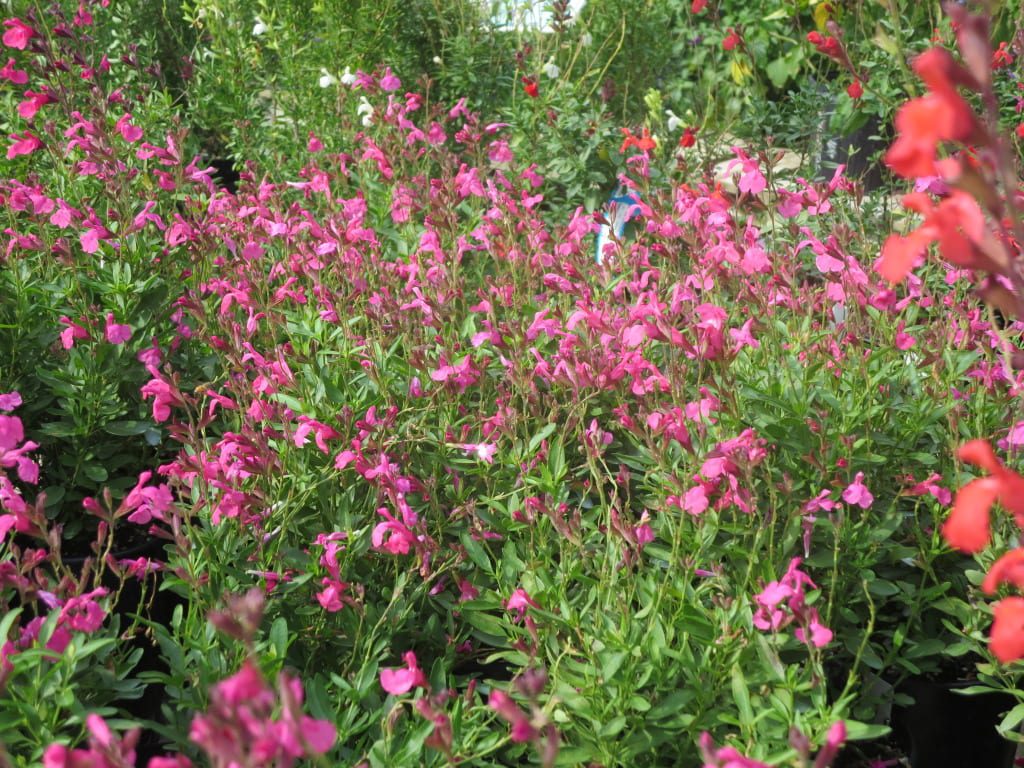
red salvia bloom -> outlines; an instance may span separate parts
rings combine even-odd
[[[986,441],[978,439],[964,444],[958,452],[959,458],[966,463],[981,467],[990,474],[986,477],[974,479],[957,492],[952,512],[942,528],[943,535],[951,546],[967,553],[975,553],[985,548],[990,540],[990,507],[997,501],[1015,516],[1019,525],[1024,526],[1024,477],[1005,467],[996,456],[990,445]],[[1003,575],[1008,574],[1014,561],[1010,560],[998,571],[994,581],[989,584],[993,589]]]
[[[1009,597],[996,604],[993,608],[994,619],[991,631],[990,647],[994,655],[1003,663],[1008,663],[1024,657],[1024,598],[1018,597]]]
[[[727,30],[727,36],[723,39],[722,48],[727,51],[731,51],[743,41],[740,35],[736,32],[734,28],[730,27]]]
[[[537,82],[534,78],[524,76],[522,79],[523,88],[527,95],[532,98],[537,98],[539,95],[539,86]]]
[[[631,147],[635,147],[645,152],[652,150],[656,147],[656,142],[651,136],[648,129],[645,126],[640,137],[634,136],[628,128],[621,129],[625,137],[620,148],[620,153],[624,153]]]
[[[974,115],[967,103],[956,90],[961,85],[971,85],[975,82],[965,68],[955,62],[949,52],[941,48],[932,48],[916,58],[913,64],[915,70],[929,88],[930,94],[909,101],[900,108],[896,116],[897,138],[886,154],[885,163],[898,175],[912,178],[939,174],[935,162],[937,145],[944,141],[968,141],[975,132],[977,125]]]

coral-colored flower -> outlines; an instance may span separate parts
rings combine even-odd
[[[742,42],[742,39],[733,27],[729,27],[727,30],[727,35],[722,42],[722,48],[727,51],[731,51]]]
[[[1017,548],[1002,555],[988,571],[982,585],[983,590],[989,594],[994,593],[1000,584],[1008,582],[1020,589],[1024,589],[1024,548]]]
[[[633,135],[630,129],[626,128],[621,129],[624,136],[623,142],[620,148],[620,153],[624,153],[631,147],[635,147],[644,152],[647,152],[656,148],[656,142],[651,136],[648,129],[644,126],[640,137]]]
[[[938,242],[940,257],[962,268],[997,270],[1001,266],[980,248],[987,236],[984,215],[974,196],[954,188],[936,206],[926,193],[911,193],[903,197],[903,206],[922,214],[925,218],[920,227],[907,235],[890,235],[885,242],[876,269],[882,277],[894,284],[901,282],[912,269],[931,242]]]
[[[406,694],[416,687],[429,688],[429,683],[425,675],[419,667],[414,653],[410,651],[403,654],[403,659],[406,663],[406,668],[384,669],[380,671],[380,684],[387,693],[398,696]]]
[[[1008,663],[1024,657],[1024,598],[1018,597],[1009,597],[992,606],[994,618],[991,633],[990,647],[994,655],[1003,663]]]
[[[966,463],[976,465],[987,471],[990,476],[973,480],[957,492],[953,510],[943,527],[943,534],[950,545],[967,553],[973,553],[985,548],[990,541],[989,520],[990,508],[996,500],[1014,515],[1019,525],[1024,526],[1024,477],[1005,467],[985,440],[976,439],[964,444],[958,451],[959,458]]]
[[[973,80],[965,69],[954,61],[950,53],[942,48],[932,48],[914,59],[914,69],[928,86],[930,93],[922,97],[908,101],[898,111],[895,119],[897,138],[886,154],[885,162],[896,174],[910,178],[939,175],[936,163],[936,151],[938,144],[944,141],[967,141],[976,130],[976,120],[969,106],[956,90],[957,86],[971,84]]]
[[[973,480],[957,492],[952,511],[942,528],[942,533],[947,542],[953,547],[967,553],[973,553],[983,550],[990,542],[990,508],[999,495],[999,481],[992,476]]]

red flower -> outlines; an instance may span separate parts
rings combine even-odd
[[[1000,43],[998,49],[992,53],[992,69],[997,69],[1004,68],[1013,63],[1014,59],[1013,55],[1008,49],[1008,43],[1004,41]]]
[[[727,51],[733,50],[736,46],[742,42],[740,35],[736,32],[734,28],[730,27],[727,29],[728,35],[723,39],[722,48]]]
[[[1024,123],[1021,123],[1016,127],[1015,132],[1018,138],[1024,139]]]
[[[953,509],[942,530],[943,535],[951,546],[967,553],[977,552],[985,548],[990,541],[989,518],[991,505],[997,501],[1015,516],[1019,525],[1024,526],[1024,477],[1005,467],[996,456],[990,445],[985,440],[971,440],[961,447],[958,453],[959,458],[966,463],[979,466],[988,472],[989,476],[972,480],[957,493]],[[985,581],[993,590],[1000,580],[1015,580],[1014,558],[1005,561],[1001,560],[992,568],[995,572],[994,581]]]
[[[926,96],[910,100],[899,109],[895,119],[897,138],[886,154],[885,162],[898,175],[912,178],[939,174],[935,161],[937,144],[943,141],[967,141],[975,131],[976,120],[969,106],[956,90],[957,86],[973,84],[973,80],[967,70],[955,62],[949,52],[940,48],[933,48],[919,55],[912,66],[931,91]]]
[[[686,127],[679,141],[679,146],[683,148],[688,148],[694,146],[696,141],[696,129],[690,127]]]
[[[999,602],[993,608],[994,619],[991,631],[991,640],[990,647],[994,655],[1003,663],[1008,663],[1024,657],[1024,598],[1018,597],[1010,597]]]
[[[988,594],[993,594],[1001,583],[1008,582],[1012,583],[1018,588],[1024,588],[1024,548],[1017,548],[1001,556],[987,573],[982,585],[983,590]]]
[[[537,82],[534,78],[528,77],[523,77],[522,82],[524,90],[529,97],[536,98],[539,96],[539,87]]]
[[[649,131],[645,126],[640,137],[634,136],[628,128],[621,129],[625,137],[620,148],[620,153],[624,154],[630,147],[636,147],[642,151],[647,152],[656,148],[656,142],[650,135]]]
[[[860,99],[863,95],[864,91],[861,82],[858,80],[854,80],[846,89],[848,95],[851,99],[856,100]]]
[[[841,43],[836,37],[823,35],[816,31],[809,32],[806,39],[815,47],[817,51],[837,61],[842,62],[843,58],[843,52]]]
[[[903,196],[903,206],[916,211],[926,217],[921,226],[907,236],[890,235],[883,246],[882,254],[876,268],[885,279],[894,284],[901,282],[914,266],[916,261],[932,242],[938,242],[940,257],[963,268],[999,270],[1000,265],[978,247],[986,240],[986,230],[984,216],[976,200],[967,193],[954,189],[936,206],[926,193],[913,193]]]
[[[691,4],[691,14],[697,15],[704,10],[707,5],[707,0],[693,0]]]

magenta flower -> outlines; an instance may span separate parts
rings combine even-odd
[[[525,615],[528,607],[539,609],[540,607],[529,595],[524,588],[517,588],[511,595],[505,604],[505,608],[510,611],[518,612],[518,619],[521,620]]]
[[[511,725],[511,739],[516,742],[524,742],[531,741],[537,738],[539,734],[531,723],[530,718],[505,692],[492,688],[487,705]]]
[[[131,143],[139,141],[143,135],[142,129],[131,124],[132,114],[126,113],[116,122],[116,128],[126,142]]]
[[[873,503],[874,497],[863,483],[864,473],[858,472],[853,483],[852,483],[843,491],[842,498],[847,504],[860,506],[863,509],[869,509]]]
[[[106,595],[109,591],[102,587],[87,593],[70,599],[64,604],[58,621],[73,630],[85,633],[92,633],[98,630],[102,625],[106,612],[95,600]]]
[[[0,78],[8,81],[16,85],[23,85],[28,83],[28,76],[27,72],[23,70],[19,70],[15,68],[15,59],[9,58],[6,64],[0,70]]]
[[[132,331],[129,325],[115,323],[113,313],[108,313],[106,317],[105,335],[108,342],[112,344],[118,345],[126,342],[130,339]]]
[[[42,141],[32,133],[26,130],[20,134],[12,134],[8,137],[14,141],[9,147],[7,153],[7,159],[11,160],[20,155],[29,155],[43,147]]]
[[[10,48],[20,50],[24,50],[31,39],[38,36],[35,30],[16,17],[4,20],[3,25],[8,28],[4,33],[2,39],[4,45]]]
[[[0,392],[0,411],[11,411],[19,407],[22,403],[21,395],[16,391],[4,394]]]
[[[60,336],[63,348],[67,350],[72,348],[76,339],[88,339],[89,335],[86,329],[82,326],[73,322],[66,316],[61,316],[59,320],[68,327],[61,332]]]
[[[26,99],[20,103],[17,109],[20,116],[27,120],[32,120],[42,106],[55,101],[55,98],[46,92],[35,92],[27,89],[24,94]]]
[[[395,91],[401,88],[401,81],[394,75],[389,67],[387,67],[384,74],[379,83],[380,86],[383,91],[388,92]]]
[[[468,454],[488,464],[492,464],[498,449],[496,444],[492,443],[462,443],[457,446]]]
[[[406,663],[406,668],[384,669],[380,671],[380,684],[387,693],[398,696],[406,694],[416,687],[429,688],[429,683],[425,675],[419,667],[414,653],[410,651],[403,654],[403,659]]]

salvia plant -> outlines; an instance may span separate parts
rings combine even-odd
[[[1022,584],[1017,532],[990,510],[997,505],[1021,519],[1020,321],[1019,188],[1010,74],[1018,42],[992,46],[989,14],[946,9],[961,58],[938,44],[910,59],[926,92],[903,103],[839,14],[808,7],[798,55],[775,51],[778,15],[759,33],[750,18],[725,25],[713,54],[733,56],[734,85],[757,79],[765,95],[797,78],[810,60],[843,73],[847,110],[872,99],[897,111],[886,167],[916,184],[901,212],[839,167],[782,166],[783,147],[739,141],[653,86],[616,97],[605,84],[645,83],[643,67],[623,75],[607,20],[556,1],[546,31],[492,30],[506,96],[492,103],[448,93],[472,68],[449,57],[485,54],[487,25],[418,4],[377,9],[388,24],[418,12],[438,22],[439,64],[413,33],[380,61],[358,24],[336,34],[360,43],[350,66],[327,63],[335,33],[298,27],[298,4],[200,2],[173,7],[179,26],[126,43],[108,0],[18,4],[3,24],[7,159],[0,188],[5,220],[0,279],[0,764],[15,766],[571,765],[832,766],[887,732],[893,691],[904,679],[967,666],[983,691],[1020,693],[1012,662],[1024,655],[1023,597],[1005,596],[990,610],[974,594]],[[276,84],[255,103],[213,103],[218,89],[247,100],[251,88],[215,67],[246,54],[264,62],[245,77],[311,78],[305,91]],[[663,18],[706,28],[705,18],[740,19],[732,5],[695,2]],[[209,153],[236,151],[232,180]],[[1001,720],[1007,736],[1024,720],[1024,703]],[[903,29],[892,4],[885,39]]]

